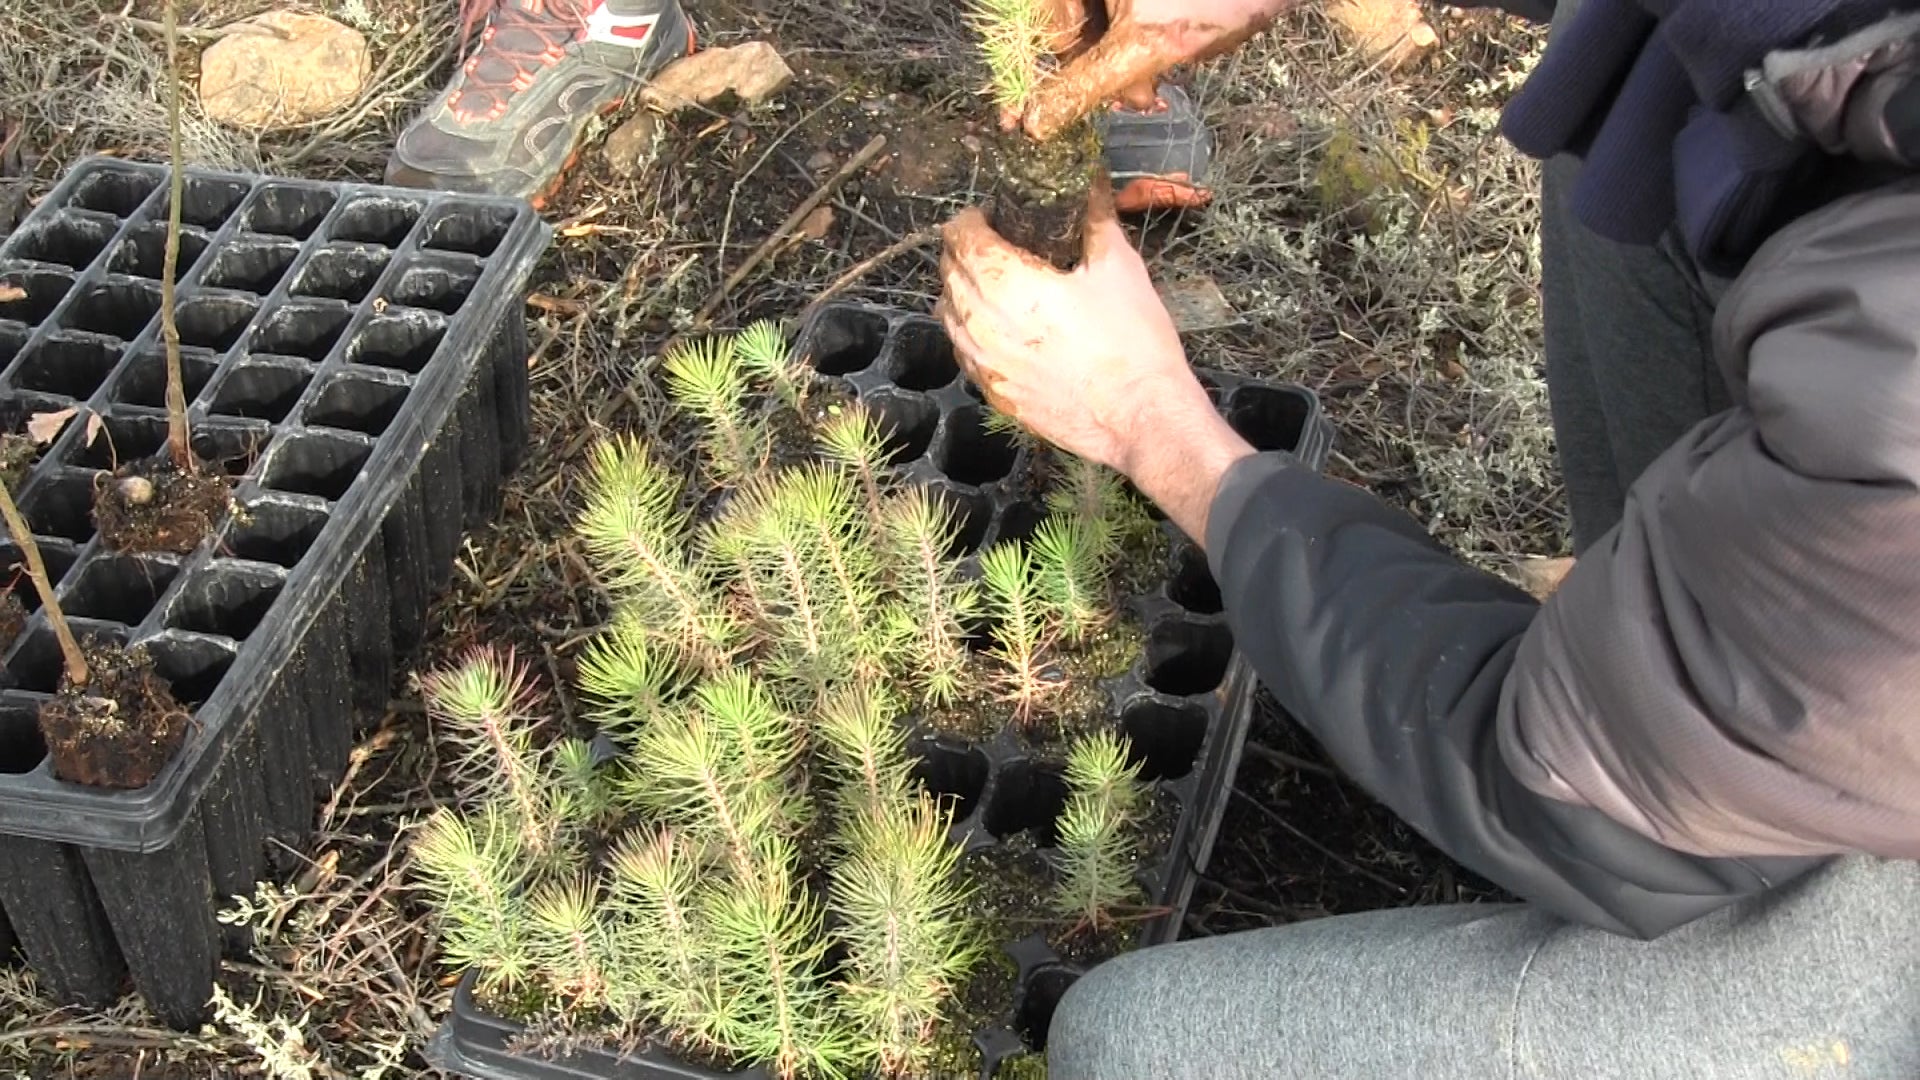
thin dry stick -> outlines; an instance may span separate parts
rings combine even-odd
[[[0,515],[4,515],[8,529],[25,556],[29,571],[64,657],[70,683],[75,689],[86,687],[91,677],[84,656],[56,599],[53,586],[30,528],[4,485],[0,485]]]
[[[183,158],[180,113],[181,83],[178,62],[177,0],[167,0],[163,6],[169,89],[170,204],[163,258],[161,313],[167,372],[166,403],[168,415],[168,443],[174,465],[182,474],[191,471],[193,463],[185,397],[180,338],[176,318],[175,292],[184,196]]]
[[[918,230],[906,235],[879,252],[855,265],[835,280],[809,302],[808,309],[813,308],[850,287],[880,265],[910,250],[915,250],[940,239],[940,229],[930,227]]]

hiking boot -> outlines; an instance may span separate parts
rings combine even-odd
[[[1197,208],[1209,204],[1213,194],[1205,185],[1213,149],[1213,138],[1184,90],[1171,84],[1158,87],[1155,107],[1145,112],[1117,104],[1091,118],[1102,138],[1105,163],[1112,180],[1116,209],[1124,214],[1151,210]]]
[[[676,0],[463,0],[462,38],[484,18],[476,47],[445,90],[400,134],[386,172],[387,183],[403,186],[526,198],[539,208],[576,159],[582,136],[590,120],[613,110],[668,63],[694,50],[692,25]]]

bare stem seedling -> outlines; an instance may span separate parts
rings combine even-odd
[[[161,321],[166,357],[166,405],[168,417],[168,445],[174,467],[183,474],[192,471],[194,464],[184,390],[181,344],[176,311],[176,285],[185,188],[181,130],[181,79],[178,62],[177,0],[165,0],[163,16],[167,63],[170,176],[169,209],[164,245],[162,278]]]
[[[55,594],[54,587],[30,528],[13,500],[11,492],[0,484],[0,513],[4,514],[8,529],[27,561],[29,574],[35,585],[63,656],[68,682],[75,690],[88,686],[91,677],[88,665]]]

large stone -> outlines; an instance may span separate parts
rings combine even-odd
[[[202,53],[199,95],[203,110],[212,120],[238,127],[263,128],[295,125],[330,116],[356,101],[371,70],[368,44],[361,32],[324,16],[274,10],[229,26],[225,35]]]
[[[641,92],[642,103],[667,113],[710,105],[730,94],[745,104],[757,103],[783,90],[793,79],[793,72],[771,44],[755,41],[736,46],[703,50],[678,60],[661,71]]]

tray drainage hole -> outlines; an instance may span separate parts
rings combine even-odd
[[[1015,1028],[1028,1046],[1037,1051],[1045,1049],[1052,1019],[1062,998],[1079,977],[1073,970],[1062,965],[1049,964],[1038,968],[1024,986],[1014,1017]]]
[[[263,483],[272,489],[336,500],[343,496],[360,472],[370,454],[370,445],[311,434],[281,443],[267,468]]]
[[[406,400],[408,389],[405,385],[341,376],[329,383],[305,413],[304,422],[313,426],[340,428],[378,436],[389,426]]]
[[[201,283],[209,287],[231,289],[261,294],[271,291],[294,260],[300,249],[298,243],[258,240],[234,240],[214,255],[203,276]]]
[[[35,536],[59,537],[79,543],[90,539],[94,533],[91,517],[92,499],[91,474],[68,472],[34,489],[23,501],[21,510]]]
[[[326,306],[289,304],[274,311],[254,335],[250,347],[252,352],[296,356],[311,360],[324,359],[351,319],[351,310]]]
[[[42,624],[28,631],[7,663],[19,689],[36,693],[52,694],[57,691],[63,668],[63,657],[56,639],[47,625]],[[83,647],[93,642],[125,643],[124,629],[75,620],[73,631]]]
[[[985,426],[987,413],[983,406],[965,406],[949,415],[945,439],[934,451],[934,463],[946,475],[959,482],[973,484],[989,483],[1007,476],[1013,469],[1017,455],[1017,445],[1011,433],[988,430]]]
[[[166,357],[163,345],[149,345],[136,354],[118,381],[112,397],[119,402],[130,405],[163,408],[165,403],[166,379]],[[189,402],[193,401],[211,378],[218,365],[217,360],[204,350],[183,348],[181,360],[185,394]]]
[[[132,214],[161,183],[161,175],[145,171],[125,171],[109,166],[91,172],[76,183],[69,205],[124,217]]]
[[[478,256],[489,256],[504,239],[514,220],[514,212],[504,207],[492,206],[455,206],[444,207],[423,229],[422,248],[456,251]]]
[[[984,822],[987,831],[997,839],[1005,839],[1023,832],[1030,834],[1037,847],[1050,847],[1055,843],[1057,819],[1064,809],[1069,791],[1059,767],[1018,759],[1005,767],[986,807]]]
[[[73,286],[73,276],[63,272],[47,270],[15,270],[0,276],[0,286],[13,286],[26,294],[16,299],[0,301],[0,317],[36,326],[49,316]]]
[[[366,297],[389,260],[387,255],[376,250],[353,248],[325,248],[316,252],[303,269],[291,290],[296,295],[321,297],[357,303]]]
[[[908,389],[928,391],[949,385],[960,373],[951,342],[937,324],[917,320],[904,325],[895,338],[892,355],[885,373],[894,383]]]
[[[83,438],[70,444],[75,448],[71,464],[84,468],[103,470],[116,468],[120,464],[145,457],[158,451],[166,440],[166,422],[165,417],[108,415],[98,436],[90,444]]]
[[[1136,700],[1123,711],[1121,725],[1130,746],[1130,758],[1141,764],[1141,778],[1146,781],[1177,780],[1191,773],[1207,731],[1207,716],[1203,709],[1191,703],[1173,704],[1150,700]]]
[[[170,626],[183,630],[223,636],[239,641],[249,636],[265,617],[280,593],[283,583],[278,578],[213,570],[187,583],[168,621]]]
[[[405,268],[390,291],[387,300],[402,306],[432,309],[449,315],[459,310],[478,281],[479,267],[448,264],[418,264]]]
[[[379,244],[388,247],[398,246],[406,237],[420,216],[422,204],[416,201],[384,197],[367,197],[349,202],[335,218],[330,235],[332,239]]]
[[[86,268],[111,240],[116,230],[116,224],[110,221],[67,213],[57,213],[49,218],[22,229],[18,234],[14,256],[23,259],[57,264],[76,269]]]
[[[1310,409],[1309,401],[1299,394],[1271,387],[1243,386],[1229,397],[1227,415],[1228,424],[1259,451],[1295,450],[1301,443]]]
[[[14,701],[0,705],[0,773],[18,775],[32,772],[45,757],[46,751],[37,720],[37,705]]]
[[[949,746],[930,740],[923,740],[910,747],[915,759],[912,771],[915,780],[930,793],[951,808],[951,821],[958,823],[970,816],[978,803],[988,777],[989,763],[984,753],[976,748]]]
[[[247,520],[230,534],[225,545],[226,552],[236,558],[269,563],[290,569],[296,565],[316,540],[329,519],[325,512],[305,507],[276,502],[259,502],[246,508]]]
[[[932,488],[933,494],[947,504],[953,523],[953,539],[950,557],[962,558],[979,550],[992,519],[992,502],[985,493],[975,490],[963,490],[947,484],[935,484]]]
[[[831,308],[819,318],[810,351],[812,365],[824,376],[842,376],[865,370],[877,359],[886,339],[888,325],[885,317],[875,312],[851,308]]]
[[[0,544],[0,572],[4,572],[13,583],[14,594],[28,613],[39,610],[41,600],[38,592],[28,577],[26,561],[16,545],[8,541]],[[54,585],[57,590],[77,560],[77,554],[67,546],[42,543],[40,547],[42,560]]]
[[[138,335],[159,310],[161,292],[157,286],[146,282],[116,281],[89,286],[68,309],[66,323],[68,328],[105,334],[123,339],[131,339]]]
[[[183,345],[223,352],[231,347],[239,340],[258,307],[251,300],[230,296],[197,296],[181,301],[176,314],[176,322]]]
[[[369,321],[347,348],[348,362],[418,373],[432,360],[445,331],[445,320],[425,312],[411,312],[375,318]]]
[[[311,377],[306,370],[288,367],[260,365],[239,368],[233,371],[222,384],[210,407],[212,413],[277,422],[285,418],[297,402]]]
[[[89,398],[112,371],[122,351],[116,344],[100,339],[50,337],[42,340],[35,350],[23,361],[15,374],[16,384],[21,388],[63,395],[82,400]]]
[[[144,642],[153,661],[157,674],[168,683],[181,704],[197,707],[205,703],[219,685],[233,662],[234,654],[230,647],[216,640],[181,636],[164,633]]]
[[[1217,614],[1223,610],[1223,600],[1218,586],[1210,570],[1205,552],[1198,546],[1183,544],[1174,552],[1172,572],[1168,584],[1168,598],[1189,611],[1199,614]]]
[[[190,177],[184,181],[184,196],[181,204],[183,224],[213,230],[224,223],[246,196],[250,187],[246,182]],[[162,195],[155,219],[164,221],[171,211],[169,193]]]
[[[1226,626],[1179,621],[1167,621],[1155,626],[1149,634],[1145,650],[1146,671],[1145,680],[1151,689],[1176,697],[1207,693],[1217,688],[1223,680],[1232,655],[1233,644],[1230,630]]]
[[[62,600],[68,616],[114,622],[130,626],[138,624],[154,606],[178,573],[178,565],[129,556],[95,558],[81,567],[75,581]]]
[[[269,184],[261,187],[242,216],[239,228],[250,232],[275,234],[303,240],[312,234],[335,202],[335,196],[326,190],[291,184]]]
[[[938,407],[929,399],[918,394],[876,392],[862,402],[873,417],[874,424],[884,439],[889,461],[900,464],[925,454],[937,430],[939,415]]]
[[[109,260],[109,269],[116,273],[159,280],[164,271],[164,251],[166,228],[164,222],[154,222],[131,227]],[[184,276],[207,250],[210,242],[202,232],[182,228],[176,269],[177,274]]]

